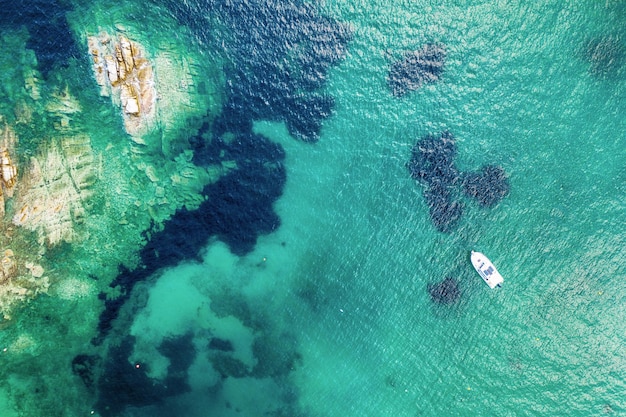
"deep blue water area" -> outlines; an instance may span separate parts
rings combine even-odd
[[[70,59],[82,58],[82,49],[76,42],[74,35],[71,31],[64,15],[73,8],[69,3],[59,0],[19,0],[15,1],[0,1],[0,30],[16,30],[23,26],[27,29],[30,35],[26,47],[34,51],[38,62],[38,68],[45,79],[54,68],[67,66]]]
[[[226,62],[225,72],[228,98],[216,130],[217,136],[226,132],[240,132],[249,130],[253,120],[273,120],[285,122],[291,135],[306,142],[314,142],[319,139],[323,121],[330,116],[333,106],[333,98],[322,91],[329,70],[341,61],[346,53],[347,44],[351,37],[351,31],[347,25],[320,14],[313,4],[267,0],[244,1],[238,0],[230,2],[191,2],[185,5],[175,4],[170,6],[182,24],[189,24],[198,32],[201,39],[209,37],[211,22],[225,29],[224,36],[219,38],[220,50]],[[204,24],[198,24],[198,15],[205,16]]]

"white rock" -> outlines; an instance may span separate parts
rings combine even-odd
[[[139,108],[137,99],[133,98],[129,98],[126,103],[125,110],[127,113],[132,114],[138,114],[139,112]]]
[[[33,277],[38,278],[42,277],[44,273],[44,270],[42,266],[40,265],[34,265],[30,270]]]
[[[118,73],[117,64],[113,57],[109,56],[107,56],[106,58],[105,56],[106,67],[109,79],[112,84],[116,83],[118,80]]]

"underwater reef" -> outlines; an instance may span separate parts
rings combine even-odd
[[[412,148],[410,159],[406,165],[411,177],[424,186],[423,195],[429,209],[431,220],[436,229],[445,233],[451,232],[461,219],[463,212],[463,203],[460,193],[460,189],[469,197],[475,199],[480,206],[486,208],[494,207],[503,198],[508,194],[510,188],[508,178],[503,168],[492,165],[486,165],[478,172],[462,172],[455,166],[455,160],[457,153],[456,140],[450,131],[444,131],[439,136],[428,135],[419,140]]]
[[[396,61],[391,64],[388,72],[387,83],[393,95],[399,98],[404,96],[410,92],[417,90],[425,84],[439,81],[442,75],[446,58],[446,51],[443,45],[434,43],[430,43],[417,50],[404,53],[402,59]]]

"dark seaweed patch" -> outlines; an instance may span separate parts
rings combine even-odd
[[[277,166],[269,172],[264,166],[256,166],[237,170],[235,174],[229,174],[217,183],[206,192],[207,199],[201,208],[205,219],[209,221],[214,233],[223,241],[228,244],[232,252],[241,256],[251,251],[256,243],[258,235],[267,234],[277,229],[280,224],[280,219],[273,210],[272,204],[281,194],[285,179],[285,174],[283,166]],[[258,177],[263,174],[263,178]]]
[[[98,398],[95,408],[103,417],[119,415],[127,406],[140,407],[161,403],[166,397],[178,395],[190,391],[186,378],[186,370],[194,357],[190,355],[195,352],[191,344],[192,338],[186,335],[181,337],[166,340],[158,349],[169,357],[171,364],[168,368],[168,376],[163,380],[158,380],[148,377],[148,366],[142,363],[132,364],[128,360],[132,353],[135,340],[134,336],[128,336],[123,339],[121,345],[110,348],[103,368],[103,372],[98,381]],[[177,354],[181,350],[185,355]]]
[[[272,205],[282,193],[286,177],[285,169],[283,165],[284,151],[281,146],[272,142],[260,135],[248,134],[240,134],[230,142],[215,140],[206,151],[207,159],[215,158],[234,159],[238,166],[215,183],[207,186],[202,193],[206,198],[199,208],[192,211],[181,209],[166,223],[163,230],[155,233],[140,254],[145,265],[160,267],[173,265],[185,259],[198,259],[200,249],[205,246],[210,236],[216,235],[229,246],[232,252],[238,255],[244,255],[252,250],[259,235],[272,232],[280,225],[280,219],[273,211]]]
[[[435,284],[429,284],[427,288],[433,302],[440,304],[448,305],[456,303],[460,299],[461,293],[459,286],[458,280],[451,277],[447,277],[442,281]]]
[[[407,166],[412,177],[417,180],[430,184],[438,182],[444,185],[453,185],[459,180],[459,172],[454,164],[454,160],[457,154],[456,141],[452,134],[445,130],[440,136],[429,135],[423,138],[413,147],[410,160]]]
[[[509,182],[504,169],[498,166],[488,165],[482,168],[480,172],[465,173],[463,181],[463,190],[466,195],[475,199],[481,207],[493,207],[503,198],[508,194],[510,187]]]
[[[503,168],[492,165],[484,166],[480,172],[461,173],[455,165],[455,160],[457,153],[456,142],[451,132],[445,131],[439,136],[427,135],[416,143],[412,149],[410,159],[406,166],[412,178],[424,185],[423,195],[428,206],[432,223],[439,231],[447,233],[452,231],[462,216],[463,212],[463,203],[459,195],[460,186],[467,196],[475,199],[481,207],[493,207],[508,193],[510,188],[507,176]]]
[[[393,95],[397,97],[401,97],[411,91],[419,89],[423,84],[436,82],[440,79],[442,74],[446,57],[446,52],[443,46],[438,44],[426,44],[424,47],[418,50],[405,53],[402,59],[396,61],[391,64],[387,79],[388,85]]]
[[[450,132],[445,131],[439,136],[428,135],[416,143],[412,150],[411,157],[407,165],[411,177],[426,186],[423,193],[428,205],[432,222],[439,231],[450,232],[461,217],[463,209],[462,203],[457,200],[454,186],[460,181],[460,174],[454,163],[457,152],[455,139]]]
[[[236,378],[243,378],[249,376],[249,371],[247,366],[240,360],[224,352],[218,351],[212,353],[209,358],[210,362],[217,373],[219,373],[221,378],[225,379],[229,377]]]
[[[96,371],[101,362],[101,358],[96,355],[79,354],[73,359],[71,364],[73,373],[81,378],[86,387],[90,389],[94,389],[94,384],[96,380]]]
[[[189,332],[185,334],[178,336],[166,338],[157,349],[161,354],[169,359],[170,363],[167,371],[169,379],[184,380],[188,369],[192,364],[195,359],[196,354],[196,350],[193,344],[193,333]]]
[[[97,329],[98,333],[91,341],[94,345],[98,345],[102,343],[107,333],[113,328],[114,322],[117,318],[121,309],[126,301],[130,298],[131,292],[136,283],[145,279],[154,272],[158,268],[151,268],[143,265],[133,270],[128,269],[123,265],[119,265],[118,270],[119,272],[115,279],[108,286],[118,290],[119,294],[113,297],[109,297],[106,292],[100,292],[98,298],[104,301],[104,308],[99,317]]]
[[[224,352],[230,352],[234,351],[234,348],[231,341],[214,337],[209,341],[208,347],[212,350],[218,350]]]
[[[424,197],[429,208],[431,220],[437,229],[442,232],[447,233],[451,232],[460,219],[463,213],[463,203],[454,199],[454,193],[445,185],[436,182],[424,191]]]
[[[320,134],[323,120],[330,117],[334,103],[334,99],[329,96],[314,94],[292,100],[292,104],[285,118],[286,124],[289,132],[292,136],[305,141],[310,141],[317,140]]]
[[[256,337],[253,346],[253,352],[256,359],[257,363],[252,371],[252,375],[258,378],[286,376],[296,368],[301,363],[302,359],[301,355],[297,350],[296,341],[293,336],[286,334],[274,335],[267,332]]]
[[[617,35],[607,35],[594,38],[586,42],[583,46],[583,55],[589,64],[590,73],[598,77],[602,78],[616,75],[626,64],[626,43]]]

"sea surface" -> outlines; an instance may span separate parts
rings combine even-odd
[[[230,155],[238,161],[238,174],[202,191],[207,204],[171,214],[138,248],[123,278],[133,277],[110,332],[101,325],[105,305],[95,292],[88,303],[54,296],[55,290],[31,300],[0,333],[0,343],[8,347],[24,332],[36,343],[23,353],[0,352],[0,415],[8,417],[60,416],[319,417],[386,416],[626,416],[626,1],[508,1],[338,0],[304,3],[275,0],[196,0],[170,2],[149,1],[151,12],[168,17],[150,22],[148,51],[170,38],[209,59],[226,80],[219,90],[224,108],[201,136],[196,125],[179,134],[191,140],[196,165]],[[66,54],[52,55],[38,42],[26,43],[37,57],[44,84],[74,74],[71,86],[87,86],[79,95],[84,111],[80,121],[107,163],[121,156],[106,153],[108,136],[129,140],[121,130],[117,112],[110,102],[97,95],[87,49],[78,34],[81,7],[141,28],[143,1],[120,6],[93,0],[53,2],[37,21],[30,1],[0,12],[3,34],[26,27],[32,39],[44,36],[48,27],[60,28]],[[428,185],[411,177],[407,165],[419,140],[448,131],[454,136],[456,152],[451,163],[460,172],[477,172],[488,164],[504,169],[509,190],[496,203],[484,206],[463,193],[460,183],[449,187],[463,212],[444,232],[433,220],[426,196]],[[431,43],[446,50],[440,77],[400,96],[393,95],[387,80],[392,64]],[[505,278],[502,287],[491,290],[471,268],[470,250],[485,252]],[[117,269],[116,259],[73,259],[80,251],[67,247],[93,244],[89,238],[48,252],[64,266],[89,262]],[[428,290],[449,276],[458,286],[458,295],[441,301]],[[168,262],[158,244],[175,246]],[[316,74],[308,85],[299,75],[309,70]]]

